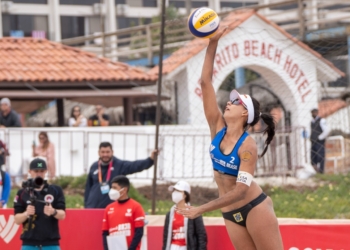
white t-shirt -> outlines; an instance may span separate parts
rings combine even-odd
[[[76,127],[86,127],[87,125],[87,120],[84,116],[81,120],[81,123]],[[70,117],[68,121],[69,128],[70,127],[74,127],[72,126],[76,123],[76,119],[72,117]]]

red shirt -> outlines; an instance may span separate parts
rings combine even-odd
[[[172,224],[172,237],[171,244],[177,245],[180,246],[186,246],[185,234],[184,225],[184,217],[176,212],[174,214],[174,218]]]
[[[118,201],[114,202],[107,206],[104,213],[104,217],[102,227],[102,231],[109,231],[109,235],[117,234],[120,235],[125,235],[129,247],[134,237],[134,231],[136,227],[143,227],[144,223],[145,215],[142,207],[139,203],[132,199],[130,199],[124,203],[119,203]],[[140,243],[136,249],[139,250],[140,248]]]

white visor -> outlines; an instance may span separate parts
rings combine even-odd
[[[252,99],[249,95],[243,94],[244,95],[239,94],[235,89],[231,91],[230,96],[230,100],[232,101],[238,98],[244,103],[246,110],[247,108],[248,114],[248,118],[247,123],[250,124],[253,122],[254,118],[254,106],[252,100]]]

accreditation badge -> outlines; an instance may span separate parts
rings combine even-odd
[[[102,195],[103,194],[108,194],[110,189],[110,188],[109,184],[104,182],[105,183],[102,183],[100,187]]]

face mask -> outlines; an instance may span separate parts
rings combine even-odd
[[[184,199],[183,195],[184,194],[178,191],[174,191],[172,194],[172,199],[175,204],[179,203],[180,201]]]
[[[110,199],[115,201],[119,199],[121,195],[120,192],[120,191],[124,190],[122,189],[119,191],[115,189],[111,189],[108,194]]]

